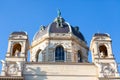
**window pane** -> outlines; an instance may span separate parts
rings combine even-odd
[[[80,51],[78,51],[78,56],[77,54],[78,58],[78,62],[82,62],[82,56]]]
[[[56,46],[55,55],[55,61],[60,62],[64,62],[64,48],[62,46],[58,46],[57,48]]]

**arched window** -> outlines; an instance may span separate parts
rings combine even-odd
[[[43,56],[41,50],[38,50],[36,54],[36,62],[42,62],[43,58]]]
[[[100,56],[105,58],[106,56],[107,58],[108,54],[107,49],[105,45],[101,45],[100,47],[99,45]]]
[[[12,56],[19,56],[21,51],[21,45],[18,43],[17,43],[13,45]]]
[[[82,58],[82,53],[79,49],[77,56],[78,60],[78,62],[82,62],[83,61]]]
[[[55,50],[55,61],[58,62],[64,62],[65,55],[64,52],[64,48],[61,46],[57,46]]]

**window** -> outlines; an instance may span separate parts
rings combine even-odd
[[[64,56],[65,56],[64,52],[64,48],[61,46],[57,46],[55,50],[55,61],[58,62],[64,62]]]
[[[82,62],[82,54],[80,50],[79,50],[77,55],[78,57],[78,62]]]
[[[100,56],[105,58],[106,57],[108,56],[107,49],[105,45],[101,45],[100,47],[99,45]]]
[[[36,62],[42,62],[43,58],[43,55],[41,51],[42,50],[38,50],[36,54]]]
[[[14,44],[12,52],[12,56],[19,56],[21,51],[21,45],[19,43],[15,43],[17,44]]]

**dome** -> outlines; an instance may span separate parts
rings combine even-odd
[[[48,27],[47,26],[45,27],[46,26],[41,26],[39,31],[37,32],[36,33],[33,39],[34,40],[36,40],[40,38],[46,34],[47,32]]]
[[[55,19],[53,23],[49,25],[49,32],[52,33],[69,33],[71,31],[70,28],[69,24],[65,22],[65,20],[63,18],[59,17]],[[59,21],[60,21],[60,22],[59,23]]]
[[[71,27],[72,29],[72,33],[76,36],[83,41],[85,41],[85,39],[81,32],[79,31],[80,30],[75,28],[77,27]]]
[[[79,27],[72,27],[69,23],[65,22],[65,19],[60,16],[60,15],[59,13],[58,17],[56,17],[52,23],[50,25],[46,26],[41,26],[40,29],[35,35],[33,40],[36,40],[40,38],[46,34],[46,33],[50,33],[48,34],[53,33],[71,33],[75,35],[77,37],[83,41],[85,41],[85,39],[81,32],[79,31]]]

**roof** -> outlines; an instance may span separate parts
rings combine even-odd
[[[47,33],[48,27],[44,27],[44,30],[41,30],[41,29],[37,32],[36,33],[33,39],[34,40],[36,40],[40,38]]]
[[[55,22],[54,22],[50,25],[50,28],[49,32],[52,33],[69,33],[70,32],[69,25],[68,24],[64,22],[63,24],[62,22],[62,27],[57,27],[57,23]]]
[[[12,32],[11,35],[27,35],[27,33],[22,31],[19,32],[15,31],[16,32]]]
[[[96,33],[95,32],[94,37],[97,36],[101,36],[110,37],[109,34],[105,33]]]
[[[71,27],[72,29],[72,33],[79,38],[84,41],[85,41],[85,39],[81,32],[74,29],[77,27]]]

